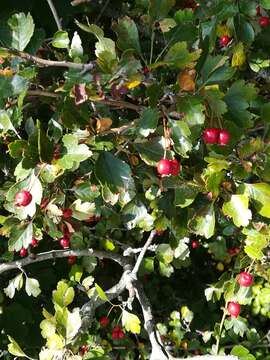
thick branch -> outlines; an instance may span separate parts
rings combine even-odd
[[[92,70],[95,66],[95,62],[91,62],[86,64],[75,63],[66,61],[60,61],[48,60],[29,54],[25,52],[21,51],[15,49],[1,48],[1,50],[5,51],[10,54],[10,55],[19,57],[22,59],[32,62],[41,67],[61,67],[68,68],[80,71],[84,71],[83,72]]]
[[[15,261],[8,263],[0,264],[0,274],[10,270],[15,269],[39,262],[40,262],[57,258],[62,258],[72,256],[94,256],[100,259],[107,258],[112,260],[116,262],[122,266],[129,264],[129,259],[118,254],[114,254],[103,251],[95,250],[91,249],[75,250],[54,250],[47,252],[42,253],[35,255],[35,259],[29,256],[23,259]]]

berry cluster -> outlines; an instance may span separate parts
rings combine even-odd
[[[226,145],[228,144],[230,139],[230,135],[228,131],[226,129],[210,128],[206,128],[203,133],[203,139],[206,144],[213,144]]]
[[[118,325],[114,327],[112,331],[112,339],[115,340],[119,340],[124,338],[125,336],[125,334],[119,325]]]
[[[162,176],[170,176],[168,175],[176,176],[179,174],[181,167],[180,163],[175,159],[173,160],[165,159],[161,159],[157,164],[157,172]]]

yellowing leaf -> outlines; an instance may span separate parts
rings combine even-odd
[[[28,357],[23,351],[20,347],[18,343],[10,336],[8,336],[8,338],[10,342],[8,345],[8,350],[10,354],[21,357]]]
[[[103,290],[99,285],[95,283],[95,288],[100,298],[105,301],[109,301],[109,300],[106,294]]]
[[[190,70],[186,69],[180,73],[178,77],[178,81],[180,88],[182,91],[193,92],[195,89],[195,83],[194,79],[196,74],[196,71],[194,70]]]
[[[64,343],[62,339],[59,335],[55,334],[54,334],[48,339],[46,344],[49,349],[53,349],[55,350],[62,349],[64,347]]]
[[[112,119],[110,118],[100,118],[102,119],[98,119],[96,123],[96,129],[97,133],[99,133],[107,130],[110,129],[110,128],[112,124]]]
[[[232,31],[231,30],[227,25],[223,25],[219,24],[217,27],[216,33],[217,31],[217,36],[219,37],[226,36],[224,35],[230,36],[232,35]]]
[[[140,85],[141,81],[139,80],[136,80],[126,83],[126,85],[128,89],[132,89]]]
[[[240,43],[235,47],[234,52],[232,58],[232,67],[240,67],[244,65],[246,60],[245,50],[244,47],[243,43]]]
[[[122,316],[122,322],[123,328],[124,326],[126,330],[129,331],[134,334],[139,334],[140,332],[141,327],[140,324],[140,319],[135,315],[131,313],[124,310]]]

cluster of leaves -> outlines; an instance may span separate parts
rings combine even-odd
[[[1,169],[0,190],[1,223],[0,268],[19,258],[19,252],[24,247],[33,260],[38,253],[61,249],[60,239],[67,236],[73,251],[91,248],[107,252],[108,256],[143,246],[151,230],[156,229],[155,245],[145,255],[138,273],[160,322],[158,328],[166,344],[179,356],[230,351],[241,359],[266,359],[269,354],[264,342],[268,337],[266,322],[270,315],[268,300],[270,279],[269,264],[270,174],[269,37],[270,27],[260,28],[258,16],[268,16],[270,1],[215,0],[203,1],[136,0],[128,2],[107,2],[103,9],[95,2],[80,5],[76,21],[47,39],[43,30],[38,29],[31,14],[20,12],[2,16],[0,30],[0,125]],[[122,270],[110,261],[100,260],[93,256],[83,256],[70,268],[64,259],[34,263],[26,269],[19,265],[16,273],[6,272],[1,279],[0,306],[1,341],[8,360],[13,355],[52,360],[57,351],[72,359],[107,358],[108,354],[118,353],[126,359],[146,358],[150,351],[146,334],[141,328],[142,314],[135,306],[131,313],[128,302],[120,299],[116,306],[94,280],[107,289],[118,281]],[[136,334],[117,341],[95,320],[84,335],[77,336],[82,323],[80,308],[89,301],[93,305],[99,299],[106,304],[97,311],[97,317],[109,313],[114,326],[120,321],[127,334]],[[202,137],[203,129],[212,127],[227,129],[231,139],[226,146],[204,144]],[[175,159],[181,163],[181,173],[176,176],[161,177],[155,168],[162,158]],[[240,270],[247,269],[255,275],[258,282],[252,289],[239,286],[235,279]],[[225,306],[231,299],[243,305],[241,317],[227,317]],[[33,198],[27,206],[16,206],[15,195],[22,190],[30,192]],[[231,39],[226,46],[221,46],[220,39],[223,35]],[[22,322],[28,330],[18,334],[18,321]],[[97,19],[96,24],[84,17],[86,13]],[[28,335],[32,328],[38,329],[30,340]],[[85,344],[90,346],[85,354],[80,348]],[[33,238],[38,241],[38,247],[31,246]],[[114,12],[116,3],[121,12]],[[93,68],[85,66],[92,61]]]

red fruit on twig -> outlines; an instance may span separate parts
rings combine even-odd
[[[32,200],[32,196],[30,192],[25,190],[21,190],[23,191],[19,191],[15,196],[15,202],[16,206],[22,206],[24,207],[30,204]]]
[[[247,272],[241,272],[238,276],[237,280],[240,285],[244,287],[249,287],[251,286],[253,282],[253,280],[254,276]]]
[[[104,327],[106,327],[109,323],[110,321],[108,317],[104,316],[105,317],[101,317],[99,321],[100,325]]]
[[[38,240],[34,238],[33,238],[30,245],[33,247],[37,247],[38,245]]]
[[[269,23],[269,18],[266,16],[261,16],[259,20],[259,23],[260,27],[264,28],[267,27],[268,27]]]
[[[237,318],[241,310],[241,306],[237,303],[232,301],[231,303],[230,301],[227,307],[227,309],[229,313],[232,317]]]
[[[62,216],[64,219],[68,219],[72,216],[73,210],[71,208],[67,208],[62,210],[63,214]]]
[[[68,259],[68,264],[71,265],[75,264],[76,263],[77,257],[75,256],[69,256]]]
[[[223,145],[227,145],[229,142],[230,138],[230,134],[226,129],[222,129],[219,131],[218,140],[218,144]]]
[[[27,254],[27,249],[25,248],[21,248],[20,251],[20,257],[25,257]]]
[[[231,39],[230,38],[228,35],[223,35],[225,36],[222,36],[219,40],[220,45],[224,47],[228,45]]]
[[[63,249],[65,249],[69,248],[70,242],[69,238],[63,237],[65,238],[60,239],[60,244]]]
[[[204,131],[202,136],[205,143],[208,144],[214,144],[218,143],[219,133],[219,129],[215,128],[206,128]]]
[[[195,240],[194,239],[191,243],[191,247],[194,249],[201,247],[200,246],[200,245],[199,241]]]

